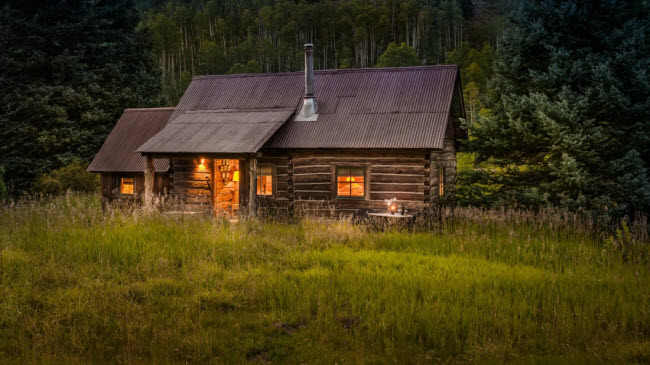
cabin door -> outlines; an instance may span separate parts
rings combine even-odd
[[[218,216],[237,217],[239,213],[239,195],[240,173],[240,167],[239,160],[233,159],[214,159],[214,178],[215,182],[214,186],[215,212]]]

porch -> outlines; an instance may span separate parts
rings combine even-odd
[[[143,205],[145,210],[154,210],[154,195],[155,159],[168,159],[171,163],[173,172],[171,176],[171,194],[182,199],[184,212],[204,212],[208,211],[218,217],[224,217],[228,219],[237,218],[242,214],[255,216],[257,212],[257,195],[260,188],[264,189],[264,177],[258,182],[257,164],[258,159],[257,154],[208,154],[194,155],[144,154],[145,158]]]

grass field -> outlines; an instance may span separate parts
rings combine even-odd
[[[372,232],[344,221],[305,220],[295,224],[244,222],[231,224],[198,217],[143,216],[137,212],[112,211],[103,214],[97,196],[69,196],[5,207],[0,210],[0,363],[87,362],[204,362],[343,363],[518,362],[537,363],[650,362],[650,279],[647,236],[625,230],[610,240],[597,233],[587,223],[548,213],[486,212],[466,209],[455,211],[455,218],[446,220],[441,232]]]

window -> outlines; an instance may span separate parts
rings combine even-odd
[[[269,196],[273,195],[273,167],[263,167],[258,167],[257,176],[257,195],[265,196]]]
[[[364,168],[359,168],[339,167],[336,169],[337,181],[337,197],[346,197],[363,198],[365,195],[365,173]]]
[[[126,178],[122,177],[120,181],[120,193],[123,194],[134,194],[134,178]]]
[[[444,168],[443,166],[439,166],[438,171],[439,169],[439,192],[438,192],[440,197],[442,197],[444,194]]]

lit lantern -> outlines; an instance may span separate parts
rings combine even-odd
[[[390,213],[393,214],[395,213],[397,209],[397,205],[393,203],[393,204],[390,205]]]
[[[198,166],[198,169],[201,171],[205,170],[204,159],[202,158],[201,157],[200,162]]]

